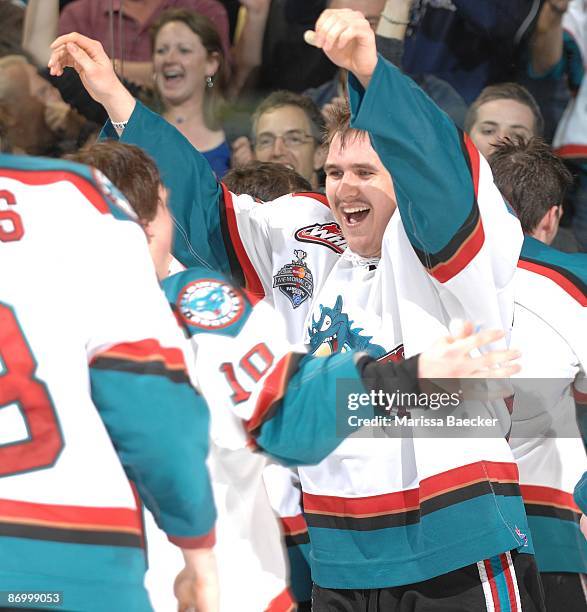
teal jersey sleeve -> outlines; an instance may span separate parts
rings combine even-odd
[[[587,512],[587,471],[576,486],[574,492],[574,497],[575,501],[583,513],[586,514]]]
[[[558,80],[567,77],[569,86],[572,92],[577,92],[581,84],[584,73],[584,67],[583,60],[580,48],[575,39],[568,31],[563,31],[563,41],[561,57],[557,63],[548,70],[541,74],[534,71],[530,60],[528,63],[528,75],[532,78],[537,80],[546,79]]]
[[[380,56],[377,66],[366,91],[353,75],[349,75],[349,91],[352,113],[351,126],[369,132],[372,143],[381,160],[392,176],[403,226],[414,249],[423,265],[432,273],[458,256],[462,259],[467,252],[472,258],[484,240],[476,193],[478,174],[479,154],[470,141],[416,84]]]
[[[348,393],[365,393],[355,353],[336,354],[327,358],[313,358],[295,351],[287,342],[284,323],[279,314],[266,304],[260,303],[253,308],[246,295],[234,287],[220,275],[201,269],[191,269],[166,279],[163,284],[168,299],[191,339],[196,353],[196,373],[198,382],[213,412],[217,410],[220,415],[231,405],[235,415],[241,419],[244,442],[253,449],[266,452],[285,465],[314,464],[326,457],[355,429],[347,423],[346,401]],[[371,406],[359,406],[352,414],[362,418],[374,415]]]
[[[170,192],[169,201],[176,227],[173,249],[174,256],[187,267],[194,266],[217,269],[229,274],[230,269],[222,235],[221,221],[222,191],[211,168],[206,160],[180,132],[159,115],[149,110],[138,100],[120,141],[139,146],[154,159],[159,169],[164,184]],[[111,138],[118,139],[118,135],[109,121],[100,134],[100,138]]]
[[[216,515],[209,478],[205,465],[208,449],[209,414],[205,402],[191,386],[183,360],[183,355],[179,349],[164,349],[154,340],[115,346],[95,357],[90,367],[92,396],[128,476],[136,485],[141,498],[172,542],[188,549],[214,544],[213,529]]]

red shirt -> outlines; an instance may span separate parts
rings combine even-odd
[[[164,10],[171,8],[184,8],[193,10],[208,17],[214,24],[219,32],[227,61],[230,65],[230,51],[228,17],[224,6],[217,0],[161,0],[148,19],[142,26],[133,18],[122,12],[122,34],[123,42],[121,51],[119,25],[121,0],[113,0],[114,42],[111,40],[109,12],[110,2],[102,0],[76,0],[65,7],[59,16],[59,35],[76,32],[100,41],[109,56],[130,61],[152,61],[152,50],[149,32],[150,28]]]

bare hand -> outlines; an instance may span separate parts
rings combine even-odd
[[[587,538],[587,516],[583,514],[581,515],[580,524],[580,529],[584,537]]]
[[[329,59],[339,67],[350,70],[366,87],[377,64],[377,54],[374,32],[362,13],[348,9],[327,9],[321,15],[316,23],[315,31],[307,31],[304,36],[306,42],[324,50]]]
[[[215,557],[212,549],[204,549],[182,550],[186,564],[184,568],[178,575],[175,581],[174,588],[175,595],[178,601],[178,612],[219,612],[219,591],[218,578]]]
[[[254,153],[249,139],[245,136],[236,139],[232,144],[231,166],[235,168],[243,166],[255,159]]]
[[[465,323],[457,335],[453,336],[448,336],[436,342],[432,347],[421,354],[418,365],[418,376],[423,379],[458,378],[507,378],[521,371],[521,366],[513,362],[521,356],[517,350],[501,350],[488,352],[480,356],[474,357],[470,355],[471,351],[500,340],[504,337],[504,332],[500,330],[487,330],[473,334],[473,323]]]
[[[76,33],[71,33],[57,38],[51,45],[52,54],[48,64],[51,74],[55,76],[61,76],[65,67],[73,67],[79,75],[84,86],[93,99],[103,105],[112,121],[120,122],[129,120],[136,103],[132,96],[124,87],[115,74],[113,67],[101,44],[97,41]]]

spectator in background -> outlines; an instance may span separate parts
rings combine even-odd
[[[518,135],[527,140],[534,136],[541,136],[543,128],[543,119],[539,108],[535,100],[526,89],[515,83],[503,83],[486,87],[479,96],[470,106],[465,119],[465,131],[469,133],[476,146],[487,160],[493,152],[494,148],[500,140],[507,137],[512,139]]]
[[[544,127],[544,121],[539,107],[532,95],[521,85],[514,83],[503,83],[486,87],[469,108],[465,121],[465,131],[469,133],[473,141],[484,157],[489,160],[501,139],[508,138],[514,141],[518,138],[527,141],[534,137],[541,137]],[[566,252],[576,252],[579,248],[576,240],[570,230],[565,227],[558,228],[560,217],[557,221],[558,235],[555,231],[553,247]]]
[[[10,0],[0,0],[0,56],[17,53],[21,53],[21,43],[24,15],[24,11],[22,6],[18,6]]]
[[[14,153],[49,156],[56,154],[57,136],[50,128],[46,119],[46,105],[33,94],[27,61],[24,57],[11,55],[0,59],[0,124]]]
[[[117,67],[126,79],[141,85],[151,85],[153,66],[151,60],[151,49],[149,30],[165,10],[172,8],[190,9],[207,17],[211,20],[219,34],[225,58],[230,62],[230,45],[226,10],[218,0],[125,0],[123,4],[120,0],[77,0],[65,6],[59,18],[59,35],[75,31],[99,40],[112,57],[116,58]]]
[[[325,160],[326,152],[321,142],[325,122],[319,109],[310,98],[288,91],[278,91],[271,94],[260,103],[252,117],[252,147],[247,137],[241,137],[233,143],[234,166],[239,167],[255,159],[259,161],[280,163],[294,170],[310,183],[314,190],[318,189],[321,182],[319,177]]]
[[[584,81],[584,67],[587,60],[587,4],[582,0],[549,0],[543,8],[531,48],[531,74],[537,83],[544,83],[549,90],[567,86],[572,96],[557,127],[553,142],[554,151],[566,161],[573,172],[577,174],[577,179],[570,197],[573,211],[572,225],[575,236],[582,250],[587,251],[587,85]]]
[[[408,35],[406,39],[403,66],[407,73],[421,73],[432,74],[450,83],[465,100],[468,105],[478,96],[483,88],[490,84],[513,80],[516,70],[516,55],[519,43],[528,32],[538,14],[540,0],[494,0],[490,2],[477,0],[414,0]]]
[[[292,193],[309,192],[313,190],[309,182],[292,169],[282,164],[268,162],[252,161],[241,167],[232,169],[223,177],[223,182],[232,193],[249,195],[263,202],[271,201],[283,195]]]
[[[230,167],[230,149],[220,122],[220,112],[227,85],[227,69],[220,37],[211,21],[198,13],[182,9],[172,9],[163,13],[153,28],[153,64],[156,90],[162,103],[163,116],[179,130],[206,158],[220,179]]]
[[[412,0],[327,0],[327,7],[333,9],[348,9],[360,11],[369,22],[376,33],[376,43],[378,52],[396,66],[401,66],[405,36]],[[416,82],[453,120],[462,129],[467,107],[460,95],[446,82],[432,75],[409,74]],[[346,96],[346,74],[340,70],[332,80],[318,87],[306,91],[305,94],[310,96],[321,109]]]

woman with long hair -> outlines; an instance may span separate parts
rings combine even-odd
[[[227,69],[220,36],[211,21],[203,15],[184,9],[173,9],[164,12],[152,28],[154,78],[156,91],[160,100],[162,115],[180,131],[207,159],[218,177],[222,177],[230,165],[230,150],[220,122],[220,114],[224,99],[228,80]]]

